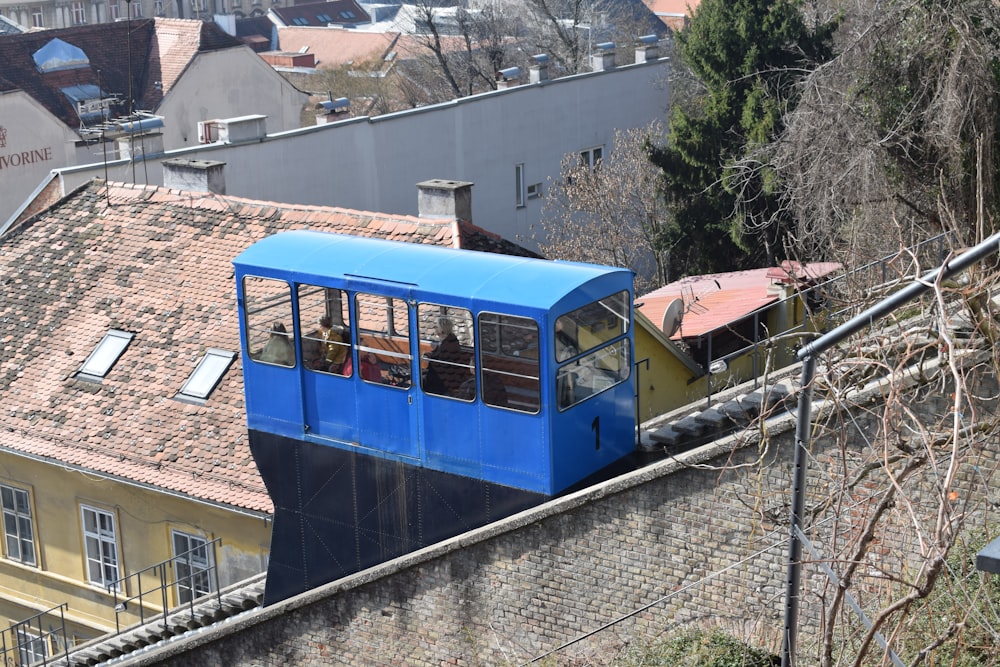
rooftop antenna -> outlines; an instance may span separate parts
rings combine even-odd
[[[694,292],[693,287],[688,287],[689,295],[685,300],[686,304],[685,313],[694,310],[702,313],[708,310],[706,307],[699,304],[700,299],[711,291],[713,291],[710,286],[703,289],[696,295]],[[721,290],[721,285],[717,279],[712,279],[716,289]],[[683,295],[683,288],[682,290],[682,297]]]
[[[132,0],[126,0],[127,16],[127,48],[128,70],[128,114],[131,120],[135,110],[133,87],[132,60],[131,37],[132,33],[131,22],[132,18],[131,5]],[[133,184],[136,180],[135,169],[134,147],[130,159],[132,171]],[[130,144],[134,139],[134,125],[133,123],[130,132]]]

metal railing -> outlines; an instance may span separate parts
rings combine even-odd
[[[214,594],[219,608],[222,604],[215,554],[216,547],[221,545],[221,537],[211,541],[144,569],[127,575],[108,584],[108,591],[113,595],[116,618],[116,633],[122,633],[121,618],[123,614],[138,614],[140,625],[162,620],[165,632],[169,633],[168,621],[171,614],[186,607],[190,616],[194,617],[195,603],[203,601],[206,596]],[[170,587],[177,587],[178,597],[187,597],[178,606],[171,609],[169,605],[169,591]],[[177,566],[184,566],[185,575],[176,576]],[[133,595],[122,595],[122,591],[135,590]],[[202,554],[207,554],[207,558],[203,560],[198,557]],[[207,581],[207,591],[203,591],[205,581]]]
[[[3,665],[19,665],[23,667],[53,665],[63,661],[69,666],[69,645],[67,641],[65,614],[68,604],[62,604],[10,625],[8,629],[0,632],[0,657]]]

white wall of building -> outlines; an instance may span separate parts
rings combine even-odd
[[[154,113],[165,117],[162,140],[165,150],[177,149],[198,144],[197,125],[200,120],[256,114],[266,114],[268,131],[275,132],[298,128],[301,122],[301,112],[308,98],[246,46],[197,54]],[[84,143],[78,134],[21,91],[0,93],[0,124],[5,128],[7,147],[0,147],[0,228],[20,207],[52,170],[74,165],[98,163],[102,165],[94,174],[102,174],[105,156],[114,161],[116,144]],[[129,166],[127,180],[144,179],[147,165]],[[29,161],[19,155],[26,150]],[[37,149],[43,153],[29,153]]]
[[[447,103],[378,117],[360,118],[268,135],[264,140],[238,144],[213,144],[168,153],[164,156],[225,162],[226,194],[257,199],[334,206],[391,213],[417,214],[417,182],[437,178],[472,182],[473,223],[535,249],[532,233],[541,215],[541,199],[532,199],[519,209],[515,200],[515,166],[523,163],[526,183],[544,183],[549,176],[558,177],[563,155],[599,146],[610,152],[615,130],[642,126],[666,116],[668,59],[660,60],[500,90]],[[104,164],[60,171],[65,191],[95,176],[104,177]],[[162,185],[162,171],[157,162],[147,161],[139,170],[139,181]],[[109,179],[132,182],[133,165],[117,163],[107,166]]]
[[[80,137],[28,95],[19,90],[5,93],[0,93],[0,225],[4,218],[3,212],[11,213],[37,188],[53,169],[73,162],[76,152],[74,144]]]
[[[259,114],[267,116],[268,132],[277,132],[298,128],[301,123],[301,113],[309,95],[297,89],[247,46],[197,54],[182,76],[164,97],[156,113],[165,118],[164,135],[164,147],[169,150],[198,144],[197,126],[199,121],[241,115]]]

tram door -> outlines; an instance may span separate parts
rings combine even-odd
[[[356,412],[360,446],[418,459],[421,455],[414,406],[416,398],[412,379],[413,367],[411,340],[414,335],[408,303],[412,298],[406,285],[373,285],[360,288],[354,294],[353,318],[356,345],[355,358]]]
[[[335,440],[344,443],[356,442],[357,418],[354,407],[351,358],[352,352],[348,293],[344,290],[309,284],[299,284],[297,288],[299,328],[301,344],[302,374],[302,403],[304,428],[307,435],[315,438]]]

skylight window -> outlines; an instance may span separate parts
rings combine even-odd
[[[316,14],[316,18],[324,22],[329,23],[333,21],[332,17],[328,14],[324,13]]]
[[[345,19],[351,19],[355,18],[355,14],[351,11],[349,10],[345,10],[340,12],[340,16]]]
[[[78,375],[86,376],[86,379],[98,380],[105,377],[112,367],[123,353],[133,338],[135,334],[111,328],[88,357],[79,371]]]
[[[235,357],[235,353],[219,349],[210,348],[181,388],[178,394],[184,398],[205,400],[217,385]]]

